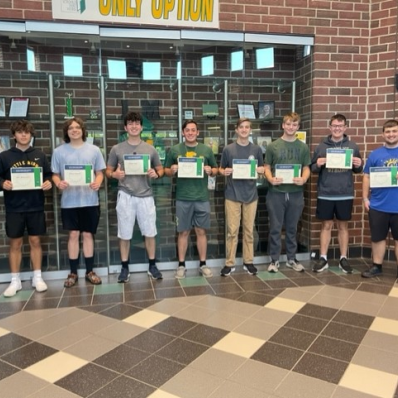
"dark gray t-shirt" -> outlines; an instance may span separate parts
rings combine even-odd
[[[124,155],[141,154],[146,154],[150,155],[150,161],[151,169],[161,165],[158,153],[154,147],[142,141],[137,145],[130,145],[127,140],[112,147],[109,156],[107,164],[112,167],[117,168],[119,163],[121,165],[121,169],[124,170]],[[118,189],[130,195],[137,197],[148,197],[153,195],[150,179],[147,175],[126,175],[124,179],[118,181]]]
[[[228,176],[227,179],[225,193],[225,198],[233,201],[245,203],[250,203],[258,199],[257,188],[257,180],[241,179],[233,179],[232,176]],[[235,142],[226,146],[222,153],[221,164],[221,168],[231,168],[234,159],[256,159],[259,167],[263,166],[263,154],[261,148],[254,144],[250,143],[246,146],[241,146]]]

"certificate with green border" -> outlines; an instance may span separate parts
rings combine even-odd
[[[148,171],[151,167],[150,160],[150,154],[129,154],[123,156],[124,160],[124,170],[126,175],[146,175]]]
[[[64,174],[64,180],[67,181],[70,186],[82,186],[91,184],[93,181],[93,168],[91,164],[89,165],[65,165]]]
[[[197,157],[178,157],[178,178],[204,178],[204,159]]]
[[[12,190],[27,190],[42,189],[43,180],[42,167],[18,167],[16,168],[11,168],[10,170],[11,174]]]

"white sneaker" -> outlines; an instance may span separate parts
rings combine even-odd
[[[199,267],[199,271],[205,278],[209,278],[213,276],[213,274],[211,270],[208,266],[204,265],[204,266]]]
[[[33,278],[32,281],[32,287],[35,288],[37,292],[43,292],[47,290],[47,286],[43,279],[41,277],[39,278]]]
[[[21,280],[19,279],[12,279],[11,283],[10,284],[7,289],[3,292],[4,297],[11,297],[15,296],[16,293],[22,289]]]
[[[177,269],[175,277],[178,279],[182,279],[185,278],[186,268],[183,266],[179,266]]]
[[[279,261],[273,261],[269,264],[268,268],[268,272],[270,272],[277,273],[279,268]]]
[[[304,272],[304,267],[300,262],[299,264],[298,260],[294,259],[295,260],[291,260],[287,261],[286,266],[293,269],[294,270],[298,272]]]

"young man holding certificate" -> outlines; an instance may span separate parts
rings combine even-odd
[[[124,117],[124,128],[128,136],[127,140],[116,145],[111,149],[108,160],[106,173],[108,178],[118,179],[118,193],[116,210],[118,221],[118,230],[119,244],[122,268],[118,278],[118,283],[126,283],[129,279],[129,265],[130,245],[136,218],[142,234],[145,238],[145,245],[149,262],[148,275],[154,279],[162,279],[162,275],[158,269],[155,261],[156,245],[155,238],[157,234],[156,223],[156,210],[150,180],[163,177],[164,171],[158,153],[154,147],[141,140],[141,133],[143,129],[143,119],[141,114],[129,111]]]
[[[80,234],[83,240],[83,251],[86,269],[85,279],[95,285],[102,284],[100,277],[93,271],[94,261],[94,236],[97,230],[100,215],[99,196],[98,192],[103,180],[103,171],[106,166],[100,149],[96,146],[86,142],[87,136],[83,120],[75,117],[65,122],[63,128],[64,139],[65,143],[54,150],[52,159],[53,181],[55,185],[61,192],[61,213],[63,228],[69,231],[68,244],[68,252],[70,268],[70,272],[64,283],[64,287],[69,288],[75,285],[78,280],[79,250]]]
[[[188,239],[193,226],[195,230],[200,264],[200,273],[205,277],[212,277],[212,272],[206,264],[207,248],[207,240],[206,231],[210,226],[210,208],[208,188],[208,176],[217,176],[218,168],[212,149],[206,145],[197,142],[199,131],[195,120],[187,120],[182,127],[182,134],[185,141],[172,147],[166,156],[165,174],[170,177],[176,176],[176,220],[178,236],[178,254],[179,262],[176,274],[177,279],[185,278],[185,257],[188,245]]]
[[[344,273],[351,274],[353,271],[347,259],[349,238],[348,227],[348,222],[351,218],[355,194],[354,187],[353,173],[361,173],[363,169],[362,159],[358,147],[345,133],[347,127],[345,115],[337,114],[330,119],[329,126],[331,134],[315,148],[311,166],[311,172],[318,174],[318,193],[316,213],[316,217],[322,221],[320,237],[320,260],[313,265],[313,272],[321,272],[328,268],[327,252],[331,238],[331,232],[335,218],[337,223],[340,254],[339,267]]]
[[[310,176],[310,154],[308,146],[295,137],[300,123],[300,117],[295,111],[284,116],[282,125],[283,131],[282,137],[268,145],[265,157],[265,176],[270,185],[267,193],[266,202],[269,218],[270,231],[269,236],[269,254],[271,258],[271,262],[268,267],[268,272],[278,272],[281,249],[281,235],[283,224],[285,224],[285,235],[287,262],[286,266],[298,272],[304,271],[303,265],[296,259],[297,243],[297,227],[304,206],[303,187]]]
[[[362,277],[371,278],[382,275],[382,265],[386,249],[386,239],[390,230],[394,240],[396,261],[398,262],[398,186],[397,182],[398,152],[398,121],[394,120],[389,120],[383,124],[382,136],[384,140],[384,145],[370,153],[364,169],[363,182],[363,201],[365,209],[369,214],[369,223],[371,235],[372,255],[373,264],[369,270],[362,272]]]
[[[52,189],[51,179],[52,173],[46,156],[41,150],[31,147],[31,141],[34,136],[34,127],[28,120],[15,121],[11,126],[11,131],[16,143],[15,147],[4,151],[0,155],[0,185],[4,193],[4,201],[6,213],[6,233],[9,238],[10,247],[9,252],[9,261],[11,273],[11,283],[4,293],[4,297],[12,297],[22,288],[19,271],[22,258],[21,252],[25,228],[28,233],[30,248],[30,257],[33,270],[32,286],[39,292],[47,291],[47,286],[41,276],[42,256],[42,250],[40,236],[45,234],[46,228],[44,209],[45,196],[43,191]]]
[[[220,174],[227,177],[225,192],[225,205],[227,229],[226,250],[226,260],[225,265],[221,271],[221,276],[229,276],[235,269],[235,261],[239,230],[242,219],[243,247],[243,267],[250,275],[257,275],[257,269],[253,264],[254,252],[253,241],[253,230],[254,226],[258,200],[257,185],[256,186],[258,173],[264,175],[263,158],[263,154],[261,148],[249,141],[251,130],[251,123],[249,118],[240,118],[236,124],[235,132],[237,136],[236,142],[230,144],[225,147],[222,153],[220,169]]]

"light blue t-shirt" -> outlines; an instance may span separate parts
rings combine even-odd
[[[65,165],[92,165],[94,174],[98,171],[104,170],[106,167],[104,159],[100,149],[96,146],[85,142],[81,147],[73,147],[68,143],[63,144],[55,149],[52,157],[51,166],[53,173],[59,174],[64,181],[64,175]],[[61,208],[73,208],[95,206],[99,204],[98,192],[93,190],[88,186],[69,186],[68,188],[62,191],[61,202]]]

